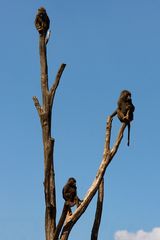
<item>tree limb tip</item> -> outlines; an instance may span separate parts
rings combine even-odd
[[[38,99],[36,96],[32,96],[34,97],[32,98],[34,102],[34,104],[39,114],[40,114],[42,109]]]

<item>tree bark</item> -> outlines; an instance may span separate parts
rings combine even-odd
[[[46,28],[45,31],[41,31],[39,35],[39,51],[40,57],[41,77],[41,81],[42,103],[42,107],[36,97],[32,97],[36,108],[39,115],[40,120],[42,129],[42,133],[44,152],[44,183],[45,205],[45,228],[46,240],[53,240],[53,236],[56,228],[56,195],[55,174],[53,157],[54,151],[54,146],[55,140],[51,136],[51,128],[52,108],[54,97],[58,86],[60,81],[61,76],[66,65],[62,64],[58,72],[54,83],[50,90],[48,84],[48,73],[47,56],[46,41],[45,43],[46,33]],[[41,19],[45,21],[45,18]],[[45,27],[45,24],[41,25]]]
[[[58,238],[64,223],[66,219],[67,214],[69,209],[68,204],[67,206],[64,202],[64,205],[61,216],[57,225],[55,232],[54,231],[54,236],[53,240],[58,240]]]
[[[69,234],[71,230],[74,225],[85,211],[90,203],[95,194],[98,189],[100,185],[106,170],[108,166],[113,158],[119,147],[121,141],[123,137],[123,133],[126,127],[126,125],[127,124],[123,123],[118,134],[115,144],[111,150],[110,151],[110,146],[111,128],[112,118],[109,116],[107,120],[106,134],[105,141],[103,157],[102,161],[98,170],[95,178],[85,197],[83,201],[80,205],[75,211],[65,224],[62,230],[61,238],[59,239],[63,240],[67,240],[69,236]]]
[[[50,21],[44,8],[40,8],[36,17],[35,24],[37,29],[39,33],[39,52],[40,56],[41,78],[42,106],[40,104],[38,98],[34,96],[33,99],[36,108],[39,115],[40,120],[42,129],[43,147],[44,151],[44,183],[45,205],[45,228],[46,240],[58,240],[60,234],[61,232],[60,240],[67,240],[69,236],[71,230],[74,225],[85,211],[98,190],[97,206],[94,223],[91,236],[91,240],[97,240],[98,234],[101,218],[103,203],[104,191],[104,181],[103,177],[107,168],[117,151],[121,142],[126,125],[124,122],[121,127],[115,143],[112,149],[110,149],[110,144],[112,121],[112,117],[110,116],[108,117],[106,127],[106,133],[105,140],[103,157],[95,178],[93,182],[85,196],[83,201],[80,205],[71,216],[67,217],[68,206],[64,204],[63,210],[57,226],[56,225],[56,191],[55,178],[54,161],[53,157],[54,153],[54,145],[55,141],[51,134],[51,126],[52,110],[55,94],[60,81],[61,77],[66,65],[64,64],[61,65],[58,71],[54,82],[50,89],[48,85],[48,68],[47,59],[46,38],[46,34],[48,30]]]
[[[98,238],[98,234],[101,221],[102,211],[103,207],[104,191],[104,178],[103,178],[99,186],[98,190],[97,205],[96,211],[95,218],[92,230],[91,236],[91,240],[97,240]]]

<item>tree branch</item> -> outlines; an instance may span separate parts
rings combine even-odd
[[[96,211],[95,218],[92,230],[91,236],[91,240],[97,240],[98,238],[98,234],[101,220],[102,212],[103,205],[104,193],[104,178],[103,178],[99,186],[98,191],[97,206]]]
[[[45,35],[40,35],[39,40],[39,44],[40,58],[41,74],[41,83],[42,97],[43,101],[44,109],[46,109],[46,104],[47,100],[46,100],[48,89],[48,71],[47,58],[47,54],[45,40]]]
[[[39,115],[40,117],[43,111],[42,107],[41,106],[37,97],[35,96],[33,96],[33,98],[34,104],[36,108]]]
[[[55,93],[60,81],[60,79],[65,68],[66,64],[63,63],[63,65],[62,63],[57,73],[54,84],[52,86],[50,89],[49,93],[51,101],[50,105],[52,106]]]
[[[116,142],[112,148],[111,151],[111,160],[113,158],[117,151],[121,142],[121,139],[122,141],[124,131],[127,125],[126,123],[122,123],[122,125],[120,129],[117,137]]]
[[[62,230],[61,240],[67,240],[70,232],[72,228],[77,221],[85,211],[94,196],[100,185],[106,170],[118,148],[122,139],[124,130],[126,126],[125,127],[123,123],[119,133],[118,138],[116,142],[114,148],[113,146],[114,152],[113,149],[111,154],[111,151],[109,149],[111,133],[111,127],[112,119],[110,115],[107,120],[106,133],[104,149],[103,158],[95,178],[85,197],[83,201],[78,208],[77,208],[68,221],[67,221]]]
[[[53,240],[58,240],[58,238],[62,228],[67,215],[68,209],[68,204],[67,206],[65,202],[64,205],[61,215],[61,216],[58,223],[55,231],[54,234]]]
[[[104,175],[106,168],[110,162],[110,151],[108,151],[108,143],[110,138],[111,130],[111,124],[112,120],[109,116],[107,120],[106,133],[105,142],[104,147],[103,158],[95,178],[85,197],[83,201],[80,205],[75,211],[70,218],[63,228],[61,238],[61,240],[67,240],[70,232],[73,226],[77,221],[83,213],[84,213],[88,206],[95,194],[97,190],[98,189]]]

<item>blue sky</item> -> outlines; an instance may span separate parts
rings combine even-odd
[[[0,19],[1,37],[0,41],[1,51],[0,57],[1,73],[1,122],[0,126],[1,138],[1,148],[0,187],[1,191],[0,208],[0,233],[1,239],[8,240],[12,239],[21,240],[44,240],[44,205],[43,182],[43,150],[40,123],[31,97],[35,95],[41,99],[38,36],[34,26],[34,20],[37,9],[42,5],[46,8],[51,21],[51,29],[52,33],[48,46],[49,81],[51,86],[60,64],[64,62],[67,66],[64,72],[57,92],[53,111],[52,134],[56,140],[55,151],[55,162],[57,191],[58,215],[63,205],[61,190],[69,176],[74,176],[77,180],[79,197],[83,198],[93,180],[102,158],[103,151],[106,119],[115,109],[120,90],[129,89],[132,93],[133,102],[136,107],[135,116],[131,128],[131,146],[127,148],[127,134],[125,134],[119,150],[106,172],[105,179],[105,200],[99,239],[121,240],[144,240],[137,237],[137,232],[143,230],[148,236],[160,230],[159,214],[160,191],[159,187],[160,177],[160,166],[159,157],[160,153],[159,140],[160,127],[159,123],[160,115],[159,109],[160,83],[160,0],[123,0],[53,1],[23,0],[7,1],[1,0],[1,12]],[[90,239],[90,233],[95,212],[96,197],[92,203],[71,233],[70,240]],[[120,123],[115,119],[113,123],[112,134],[115,139]],[[125,239],[123,230],[127,234]]]

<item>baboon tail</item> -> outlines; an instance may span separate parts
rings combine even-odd
[[[130,121],[128,124],[128,140],[127,144],[129,147],[130,143]]]

